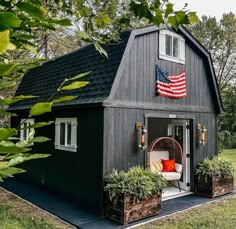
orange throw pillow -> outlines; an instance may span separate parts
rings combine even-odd
[[[175,172],[175,159],[171,160],[167,160],[161,159],[161,160],[163,167],[162,172]]]

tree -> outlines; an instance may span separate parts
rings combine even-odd
[[[236,75],[236,16],[232,13],[224,14],[221,20],[217,21],[215,17],[207,16],[202,16],[200,23],[189,27],[193,34],[203,45],[210,53],[212,57],[218,83],[220,91],[221,93],[227,87],[229,83],[235,83]]]
[[[16,85],[16,80],[32,67],[41,63],[38,60],[30,61],[30,59],[39,57],[38,52],[41,48],[37,50],[37,42],[42,38],[44,49],[44,54],[48,53],[48,39],[51,33],[61,26],[70,26],[76,23],[80,29],[77,34],[80,38],[86,42],[93,43],[98,51],[103,55],[107,55],[101,44],[114,40],[119,39],[119,32],[137,24],[144,19],[146,23],[152,23],[156,25],[164,24],[176,28],[182,24],[189,24],[195,22],[199,22],[195,12],[188,11],[185,5],[181,11],[174,11],[173,6],[168,0],[133,0],[129,1],[123,0],[46,0],[42,1],[38,0],[2,0],[0,3],[0,89],[1,93]],[[25,161],[34,159],[47,157],[49,155],[35,154],[30,154],[30,147],[33,142],[43,142],[49,140],[42,136],[38,136],[26,141],[21,141],[17,137],[21,127],[16,128],[0,128],[0,182],[5,177],[24,171],[16,166]],[[61,91],[75,89],[85,86],[89,83],[80,79],[90,73],[87,72],[66,80],[59,85],[57,91],[46,101],[42,101],[33,105],[29,112],[29,117],[40,115],[51,111],[53,104],[74,99],[74,96],[66,96],[55,99],[54,97]],[[8,96],[1,96],[0,101],[0,116],[13,115],[4,109],[9,105],[25,99],[34,99],[33,95],[22,95],[14,97]],[[51,124],[51,122],[40,122],[23,128],[37,128]],[[26,56],[31,58],[22,61],[17,59],[27,50],[31,52]]]
[[[210,53],[212,57],[218,83],[222,99],[225,112],[219,116],[218,120],[219,132],[219,147],[222,152],[222,148],[227,148],[236,147],[236,122],[235,124],[236,116],[236,108],[235,104],[236,96],[236,32],[236,16],[232,13],[224,14],[221,20],[217,21],[215,17],[211,17],[203,16],[201,21],[198,25],[190,26],[190,28],[193,34],[206,48]]]

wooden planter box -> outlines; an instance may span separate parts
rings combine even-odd
[[[142,199],[141,201],[134,203],[131,195],[127,193],[126,193],[122,195],[115,201],[111,202],[107,194],[106,201],[106,216],[110,218],[123,224],[127,224],[134,221],[150,216],[157,215],[161,213],[161,196],[155,195],[150,196],[146,199]]]
[[[201,177],[201,179],[198,179],[198,176],[195,176],[195,189],[196,193],[202,195],[213,198],[219,196],[230,193],[232,193],[234,189],[234,183],[233,178],[232,176],[228,176],[224,177],[218,176],[208,177],[206,182],[205,179],[206,178]]]

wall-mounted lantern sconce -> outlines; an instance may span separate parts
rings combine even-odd
[[[147,148],[147,130],[141,123],[137,122],[135,128],[136,126],[137,140],[137,144],[139,149],[144,150]]]
[[[199,142],[201,145],[205,145],[206,143],[207,138],[206,140],[206,134],[207,130],[205,126],[202,124],[198,123],[197,126],[199,141]]]

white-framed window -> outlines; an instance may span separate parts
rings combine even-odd
[[[20,138],[21,141],[25,140],[27,141],[32,139],[33,137],[34,139],[34,132],[35,134],[34,128],[29,128],[30,126],[34,124],[34,119],[21,119],[21,120],[20,124],[21,122]]]
[[[77,148],[77,118],[56,118],[55,125],[55,148],[58,149],[68,151],[76,152]]]
[[[168,30],[160,30],[159,35],[159,58],[162,59],[167,60],[178,63],[185,64],[185,39],[180,35],[175,33]]]

